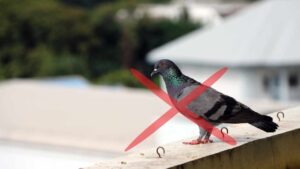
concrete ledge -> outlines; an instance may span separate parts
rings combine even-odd
[[[300,169],[300,149],[299,145],[300,137],[300,129],[296,130],[264,139],[257,140],[243,145],[233,149],[228,150],[202,158],[187,162],[170,168],[175,169],[194,169],[198,168],[205,169],[220,169],[224,168],[233,169]]]
[[[282,121],[278,122],[276,115],[277,113],[270,114],[279,125],[279,129],[274,133],[265,133],[247,124],[228,125],[229,133],[232,136],[237,140],[237,145],[232,146],[215,139],[215,143],[203,145],[184,145],[180,142],[164,145],[162,146],[166,149],[166,153],[162,158],[158,158],[156,152],[156,148],[131,153],[127,156],[114,159],[110,161],[101,162],[91,167],[87,167],[86,169],[114,168],[128,168],[132,169],[143,168],[165,168],[182,169],[180,168],[193,169],[199,168],[204,169],[220,169],[224,168],[233,169],[300,169],[300,107],[283,111],[285,113],[285,117]]]

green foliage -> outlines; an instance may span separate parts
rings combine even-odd
[[[145,87],[132,75],[128,69],[121,69],[119,70],[113,71],[103,76],[99,79],[98,78],[97,83],[105,84],[110,85],[124,85],[128,87],[132,87],[143,88]],[[160,79],[156,78],[154,80],[156,84],[159,84],[159,80]]]
[[[137,55],[141,58],[139,59],[144,59],[146,55],[150,50],[168,42],[177,38],[200,27],[201,25],[193,23],[189,21],[184,19],[177,21],[173,21],[165,19],[161,19],[155,20],[148,18],[143,18],[139,23],[137,30],[137,35],[139,38],[139,49]]]
[[[72,0],[67,1],[59,0],[0,0],[0,79],[20,77],[22,78],[77,74],[82,75],[92,81],[95,81],[100,78],[99,82],[122,83],[128,86],[139,86],[129,73],[124,70],[126,68],[135,67],[142,71],[146,74],[150,74],[151,67],[145,61],[146,54],[152,49],[161,45],[199,27],[201,25],[190,22],[187,15],[179,20],[175,21],[164,19],[153,19],[149,18],[135,19],[131,14],[139,2],[150,2],[147,0],[140,1],[136,0],[127,1],[123,0],[108,1],[94,0],[90,1]],[[72,5],[68,5],[71,1],[81,3],[87,2],[100,3],[99,7],[94,5],[92,9]],[[129,10],[129,16],[122,20],[118,19],[116,14],[121,9]],[[120,78],[112,76],[116,76],[120,74]],[[157,0],[161,2],[165,0]]]
[[[20,3],[13,2],[9,3],[8,0],[2,0],[0,5],[2,9],[0,10],[1,24],[5,25],[0,32],[0,64],[4,78],[19,77],[46,76],[73,73],[85,74],[84,72],[72,71],[74,66],[73,64],[68,64],[67,60],[76,60],[76,62],[84,61],[84,57],[78,55],[84,54],[87,50],[87,41],[90,35],[90,31],[86,19],[86,15],[83,10],[62,6],[54,1],[48,1],[44,0],[40,1],[29,0],[17,1]],[[61,63],[67,63],[62,66]],[[1,6],[5,4],[5,7]]]
[[[130,87],[142,87],[142,86],[132,75],[129,70],[125,69],[120,69],[122,70],[111,71],[113,72],[108,73],[100,78],[97,82],[98,83],[100,83],[110,85],[124,85]]]
[[[28,55],[29,61],[26,65],[26,70],[28,73],[38,77],[47,76],[65,75],[80,74],[86,74],[85,70],[87,70],[85,66],[85,63],[81,61],[77,55],[71,54],[67,52],[63,52],[59,54],[56,54],[51,50],[45,46],[40,46],[32,50]]]
[[[66,4],[72,5],[79,6],[87,8],[92,8],[98,5],[100,5],[110,3],[120,3],[118,2],[125,3],[147,3],[145,2],[153,3],[163,3],[170,2],[170,0],[60,0]]]

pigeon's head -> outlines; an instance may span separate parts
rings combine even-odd
[[[175,72],[177,74],[181,74],[180,70],[179,69],[175,63],[170,60],[166,59],[165,59],[158,61],[154,66],[154,68],[151,74],[152,77],[158,74],[163,75],[168,72]]]

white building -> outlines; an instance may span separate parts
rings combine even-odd
[[[243,0],[239,2],[230,0],[226,2],[219,0],[174,0],[169,3],[163,4],[144,4],[140,5],[134,12],[135,18],[141,18],[147,16],[153,18],[165,18],[173,20],[178,20],[185,14],[187,14],[190,20],[196,23],[201,23],[208,26],[220,24],[223,20],[223,17],[230,15],[243,8],[250,4]],[[122,9],[119,13],[119,18],[126,16],[126,12]]]
[[[217,11],[213,8],[202,4],[189,2],[190,3],[182,3],[160,4],[147,4],[139,6],[135,12],[135,17],[137,18],[141,18],[147,16],[158,19],[159,18],[165,18],[175,20],[179,20],[182,16],[185,11],[184,12],[185,9],[190,19],[194,22],[198,23],[202,23],[206,25],[214,25],[219,24],[222,20],[222,18]]]
[[[148,59],[151,63],[164,58],[171,59],[179,65],[186,74],[202,81],[223,66],[227,66],[230,68],[228,73],[219,81],[213,86],[223,92],[240,99],[270,99],[284,101],[290,101],[300,99],[300,0],[266,0],[252,5],[233,16],[229,18],[222,24],[206,30],[198,30],[154,50],[149,53]]]

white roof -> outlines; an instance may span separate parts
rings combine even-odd
[[[300,65],[300,0],[267,0],[262,2],[256,3],[227,20],[222,24],[206,30],[198,30],[191,33],[167,44],[150,52],[147,59],[152,62],[165,58],[171,59],[176,62],[187,63],[194,63],[204,65],[217,65],[240,66],[270,66],[293,65]]]

